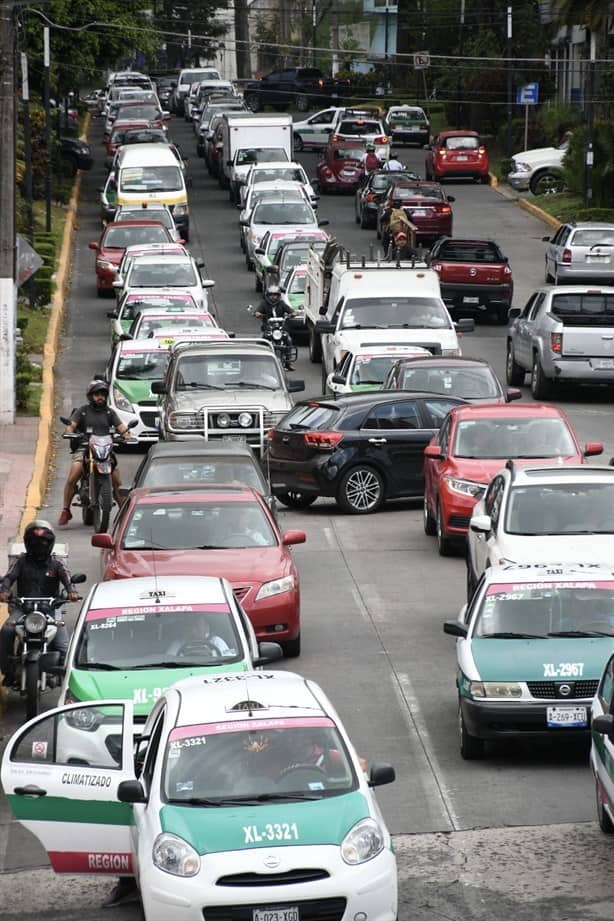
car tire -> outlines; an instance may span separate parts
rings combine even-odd
[[[293,138],[294,150],[297,152],[302,152],[304,149],[304,144],[302,138],[299,134],[294,134]]]
[[[552,277],[552,285],[557,286],[561,283],[559,279],[558,271],[556,263],[554,265],[554,273]]]
[[[562,175],[554,171],[549,170],[545,170],[532,177],[529,183],[529,187],[532,194],[536,196],[544,194],[550,194],[559,192],[564,189],[564,181]]]
[[[98,287],[97,288],[97,296],[98,298],[102,298],[106,296],[106,292],[105,290]]]
[[[553,277],[548,270],[548,263],[546,259],[545,264],[545,283],[548,284],[552,284],[554,280],[553,281]]]
[[[357,213],[359,212],[355,210],[355,223],[360,224],[362,227],[361,220],[361,214]]]
[[[477,760],[482,758],[484,754],[484,740],[478,738],[469,734],[463,717],[461,704],[459,699],[458,712],[459,745],[461,757],[465,760]]]
[[[284,493],[277,494],[276,498],[284,505],[289,508],[296,509],[305,509],[311,506],[317,499],[317,495],[309,493],[302,493],[297,491],[289,490]]]
[[[436,522],[429,510],[427,496],[425,491],[423,502],[423,525],[425,534],[429,536],[435,536],[437,532]]]
[[[537,352],[534,352],[531,373],[531,392],[534,399],[539,400],[548,399],[551,394],[552,386],[551,382],[545,375]]]
[[[369,514],[377,511],[384,502],[385,486],[383,478],[375,468],[369,465],[359,464],[349,469],[343,475],[337,493],[337,502],[343,511],[350,514]]]
[[[603,833],[610,835],[614,834],[614,824],[605,810],[599,791],[599,786],[595,778],[596,805],[597,819],[600,828]]]
[[[524,384],[525,374],[525,370],[515,362],[513,347],[512,342],[508,340],[506,358],[506,381],[511,386],[521,386]]]
[[[439,555],[445,557],[453,555],[453,541],[446,535],[440,502],[437,506],[436,525],[436,532]]]
[[[309,109],[309,97],[304,94],[297,94],[295,102],[297,110],[300,112],[307,112]]]
[[[377,239],[381,239],[382,237],[381,227],[379,223],[376,226],[376,235]]]
[[[308,332],[309,340],[309,358],[311,363],[316,364],[321,362],[322,358],[322,353],[321,340],[319,335],[311,325]]]
[[[281,644],[284,655],[287,658],[294,658],[299,656],[301,651],[301,636],[299,631],[298,636],[293,640],[288,641]]]
[[[489,185],[490,183],[490,177],[488,173],[481,176],[480,179],[481,184]]]
[[[250,111],[254,113],[258,113],[261,109],[261,103],[259,98],[257,94],[252,93],[248,93],[245,97],[244,101],[247,107]]]

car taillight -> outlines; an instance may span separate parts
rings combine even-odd
[[[441,148],[438,152],[440,156],[445,157],[446,153],[446,149],[445,148]]]
[[[388,137],[386,136],[375,137],[374,142],[376,144],[387,144],[388,142]]]
[[[376,197],[374,193],[367,193],[365,197],[366,202],[367,201],[372,202],[376,200]]]
[[[568,264],[572,262],[572,254],[571,250],[567,249],[566,248],[563,252],[562,258],[562,262]]]
[[[340,136],[339,136],[335,134],[331,136],[331,141],[334,142],[340,140]]]
[[[324,84],[324,83],[323,79],[319,78],[317,82],[319,86],[323,86]]]
[[[436,209],[439,213],[444,214],[451,213],[452,208],[448,205],[438,205],[437,204]]]
[[[332,170],[327,166],[322,167],[322,171],[325,175],[329,177],[333,175]]]
[[[274,438],[275,430],[276,429],[272,428],[267,431],[267,435],[266,436],[269,441],[272,441]]]
[[[512,272],[511,268],[507,265],[505,265],[503,269],[503,274],[506,275],[510,275],[513,273]]]
[[[482,146],[481,145],[478,149],[478,154],[483,155],[486,153],[486,148]]]
[[[439,272],[442,270],[442,265],[439,263],[433,263],[432,262],[431,267],[434,271]]]
[[[562,333],[551,333],[550,340],[550,345],[552,353],[561,354],[562,352]]]
[[[320,450],[329,450],[335,447],[342,439],[344,433],[338,432],[309,432],[304,434],[305,446]]]

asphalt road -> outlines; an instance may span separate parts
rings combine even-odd
[[[453,640],[442,633],[442,621],[455,617],[464,597],[464,564],[461,558],[440,559],[434,540],[423,535],[421,503],[397,501],[372,517],[347,517],[331,502],[320,500],[308,512],[281,511],[282,526],[305,528],[308,543],[295,549],[302,581],[303,653],[288,666],[318,681],[334,701],[359,751],[369,759],[391,761],[397,769],[397,783],[382,789],[379,798],[400,855],[401,920],[478,918],[506,921],[510,918],[610,918],[614,886],[608,873],[609,846],[594,826],[593,788],[584,745],[512,745],[496,748],[484,762],[463,763],[457,745]],[[69,310],[58,369],[58,416],[81,402],[87,381],[105,366],[108,355],[108,301],[96,299],[92,255],[86,244],[100,233],[97,189],[103,181],[101,165],[84,177]],[[206,274],[216,280],[214,294],[221,325],[238,333],[255,334],[258,328],[244,307],[258,298],[238,244],[237,212],[194,154],[190,163],[191,251],[206,260]],[[38,842],[9,819],[6,801],[0,799],[0,870],[0,906],[11,893],[11,908],[2,919],[26,919],[40,914],[87,921],[100,917],[95,907],[109,882],[53,878]],[[514,273],[516,305],[521,305],[543,278],[543,224],[487,186],[453,182],[455,234],[493,236],[508,256]],[[611,395],[577,389],[560,397],[582,441],[603,440],[606,460],[614,451]],[[365,252],[376,235],[355,225],[353,198],[323,195],[318,214],[330,221],[329,231],[354,252]],[[504,328],[480,322],[462,341],[464,354],[487,358],[504,380]],[[71,568],[88,573],[88,586],[99,576],[97,553],[89,544],[90,534],[75,519],[62,536],[69,541]],[[59,440],[45,517],[57,520],[68,459],[65,444]],[[319,394],[320,372],[302,347],[295,376],[306,379],[306,393]],[[174,118],[169,131],[191,157],[195,146],[186,123]],[[3,741],[24,719],[23,708],[14,700],[2,723]],[[405,149],[399,153],[408,167],[423,174],[424,151]],[[123,452],[120,464],[126,482],[142,455]],[[301,155],[309,175],[315,175],[316,154]],[[117,918],[140,918],[137,907],[114,911]],[[94,122],[91,141],[97,153],[102,128]]]

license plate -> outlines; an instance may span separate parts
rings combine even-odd
[[[479,304],[479,298],[477,297],[463,297],[463,303],[468,304]]]
[[[222,441],[230,441],[234,442],[247,443],[247,436],[238,434],[226,434],[222,436]]]
[[[464,163],[467,159],[468,161],[469,157],[465,157],[461,156],[460,157],[456,157],[453,159],[455,159],[457,163]]]
[[[609,262],[610,257],[607,255],[599,255],[594,254],[585,256],[588,263],[605,263]]]
[[[582,728],[587,726],[587,707],[563,707],[555,706],[547,708],[547,724],[549,728],[570,727]]]
[[[427,212],[426,209],[415,209],[409,213],[411,217],[418,216],[426,216]]]
[[[614,359],[611,358],[607,359],[592,359],[590,362],[591,368],[595,370],[610,370],[614,369]]]
[[[252,921],[300,921],[299,909],[297,905],[291,907],[268,909],[253,909]]]
[[[354,178],[356,174],[356,170],[342,170],[340,175],[346,178]]]

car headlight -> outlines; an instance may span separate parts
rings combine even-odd
[[[278,594],[290,591],[295,587],[295,579],[293,575],[289,575],[281,578],[264,583],[260,588],[255,599],[257,601]]]
[[[253,419],[251,414],[247,412],[241,412],[238,417],[238,422],[240,427],[246,428],[250,427],[253,423]]]
[[[113,272],[113,273],[117,273],[118,267],[114,264],[108,261],[104,260],[97,260],[96,263],[97,268]]]
[[[384,846],[384,836],[378,823],[373,818],[365,818],[356,823],[341,842],[341,856],[345,863],[352,865],[358,865],[371,859],[381,852]]]
[[[95,710],[91,708],[70,711],[66,714],[65,718],[68,725],[77,730],[88,732],[93,732],[97,730],[100,724],[100,714]]]
[[[189,210],[187,203],[182,204],[175,204],[173,211],[173,217],[179,217],[186,216]]]
[[[472,697],[477,698],[520,698],[522,695],[522,689],[519,683],[515,682],[492,682],[470,681],[470,692]]]
[[[193,847],[180,837],[170,833],[162,833],[155,839],[152,850],[152,857],[154,865],[165,872],[179,877],[192,877],[199,873],[200,867],[200,857]]]
[[[176,412],[169,415],[169,424],[172,429],[181,430],[195,429],[199,427],[199,419],[197,414],[189,413],[180,413]]]
[[[485,486],[476,482],[453,477],[445,476],[444,478],[450,489],[463,495],[479,498],[485,494]]]
[[[531,172],[531,167],[529,164],[522,162],[515,162],[515,172]]]
[[[223,428],[227,428],[230,426],[231,422],[230,416],[226,413],[220,413],[217,417],[216,423],[217,427]]]
[[[117,409],[124,412],[134,413],[133,405],[117,387],[113,387],[113,400]]]
[[[46,617],[41,612],[31,612],[25,617],[24,624],[25,629],[28,633],[35,634],[39,634],[44,631],[47,623]]]

